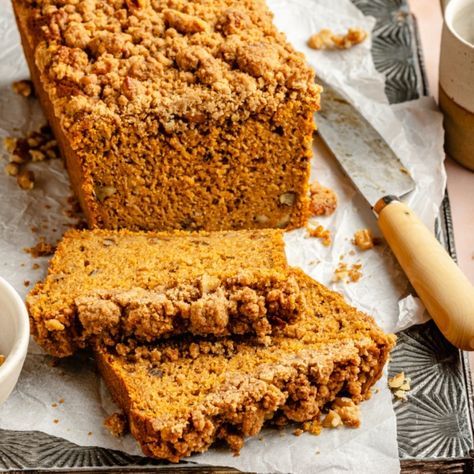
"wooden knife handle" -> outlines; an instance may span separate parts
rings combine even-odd
[[[379,216],[378,224],[385,238],[411,283],[440,330],[449,341],[458,348],[465,350],[474,350],[474,288],[460,269],[433,235],[408,206],[401,202],[388,197],[380,200],[374,208]]]

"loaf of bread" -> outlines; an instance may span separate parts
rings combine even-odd
[[[32,332],[38,343],[52,355],[60,357],[71,355],[76,349],[86,347],[92,340],[113,346],[125,338],[132,337],[141,342],[150,342],[172,335],[187,333],[203,336],[207,335],[254,334],[263,343],[275,327],[292,322],[304,308],[304,301],[295,278],[286,261],[282,230],[263,230],[188,233],[184,231],[164,232],[142,232],[98,230],[68,231],[58,246],[45,281],[37,283],[26,299],[30,316]]]
[[[65,158],[73,187],[91,227],[154,230],[206,230],[274,227],[290,229],[304,225],[308,214],[308,185],[314,112],[318,109],[320,88],[313,83],[314,75],[301,54],[296,52],[272,23],[272,15],[263,0],[119,0],[115,1],[39,0],[12,0],[25,53],[37,93]]]
[[[384,334],[371,318],[346,304],[341,296],[330,291],[299,271],[297,278],[307,303],[306,309],[294,323],[278,329],[271,337],[271,344],[267,346],[257,345],[247,340],[228,338],[202,340],[183,337],[151,345],[137,345],[135,340],[112,347],[96,346],[95,355],[100,371],[114,398],[126,414],[132,435],[137,439],[146,455],[176,462],[192,453],[205,451],[217,440],[224,440],[237,453],[241,447],[245,436],[257,435],[265,421],[270,420],[281,426],[290,421],[301,423],[304,429],[318,433],[322,425],[337,426],[337,421],[358,427],[358,403],[370,397],[373,384],[378,380],[395,340],[394,336]],[[327,420],[323,420],[323,412],[330,408]]]

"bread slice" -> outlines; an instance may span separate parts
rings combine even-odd
[[[137,345],[135,340],[120,344],[115,348],[103,346],[95,347],[95,356],[100,371],[114,398],[127,415],[132,435],[137,439],[146,455],[176,462],[192,453],[205,451],[218,439],[224,440],[237,452],[242,445],[244,437],[257,434],[266,420],[272,419],[281,424],[291,421],[304,422],[307,429],[318,430],[322,411],[335,401],[347,411],[371,395],[370,389],[380,376],[389,353],[395,342],[394,336],[385,334],[370,317],[347,305],[339,294],[333,293],[301,272],[297,272],[298,281],[307,303],[306,310],[294,324],[279,328],[272,337],[270,346],[257,345],[241,338],[231,337],[211,340],[178,338],[151,345]]]
[[[200,335],[219,335],[252,333],[263,339],[272,332],[272,327],[292,320],[304,305],[296,282],[287,265],[281,230],[267,230],[191,233],[180,231],[168,233],[94,230],[90,231],[73,231],[65,233],[52,259],[46,279],[35,286],[27,297],[33,335],[39,344],[52,355],[60,357],[71,355],[76,349],[85,347],[90,339],[99,337],[109,344],[114,344],[124,337],[133,335],[143,342],[149,342],[161,337],[189,332]]]

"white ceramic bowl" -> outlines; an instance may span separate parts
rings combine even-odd
[[[29,339],[29,321],[27,311],[25,305],[19,295],[10,284],[0,277],[0,354],[6,356],[6,359],[0,367],[0,404],[6,400],[12,391],[18,379],[26,356]]]

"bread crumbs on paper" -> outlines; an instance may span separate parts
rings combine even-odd
[[[44,256],[49,256],[53,254],[55,250],[56,246],[52,244],[45,242],[44,238],[41,238],[39,242],[35,245],[31,247],[24,248],[23,250],[28,253],[34,258],[38,258]]]
[[[362,269],[362,263],[354,263],[350,268],[346,262],[340,261],[340,262],[334,273],[332,280],[333,283],[344,281],[347,283],[359,281],[362,276],[361,267]]]
[[[314,216],[328,216],[334,213],[334,212],[337,207],[337,196],[333,190],[322,185],[318,181],[314,181],[310,186],[310,213]]]
[[[357,28],[349,28],[346,34],[342,35],[334,34],[332,30],[328,29],[322,29],[313,35],[308,39],[307,44],[310,48],[317,50],[329,50],[348,49],[362,42],[367,38],[368,34],[365,30],[355,27]]]
[[[331,236],[331,232],[323,226],[321,225],[316,225],[316,227],[314,227],[306,226],[306,229],[310,237],[318,238],[322,240],[322,244],[327,247],[331,245],[332,241]]]
[[[59,419],[54,419],[53,422],[54,424],[58,424],[59,423]]]
[[[12,89],[15,93],[24,97],[27,97],[34,96],[34,89],[33,84],[31,80],[20,80],[12,83]]]
[[[116,412],[106,418],[104,422],[104,425],[107,429],[113,436],[118,438],[123,436],[127,431],[127,421],[125,416],[121,413]]]

